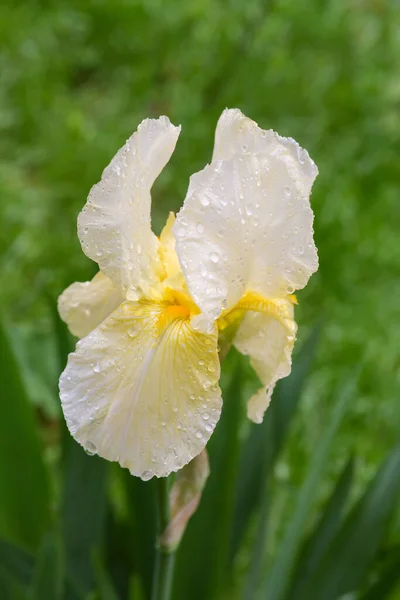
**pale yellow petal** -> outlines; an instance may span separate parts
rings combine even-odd
[[[177,252],[189,291],[198,306],[211,322],[218,317],[224,309],[233,307],[247,291],[257,292],[266,298],[283,297],[305,286],[310,276],[318,267],[317,253],[313,240],[313,215],[308,197],[298,183],[285,156],[247,153],[243,155],[235,155],[227,161],[216,161],[192,177],[184,205],[178,215],[174,229]]]
[[[129,299],[137,299],[143,293],[148,293],[154,283],[158,281],[161,267],[158,255],[158,239],[151,230],[151,200],[150,191],[153,183],[172,155],[181,129],[172,125],[166,116],[158,119],[148,119],[142,122],[138,129],[118,152],[109,165],[103,172],[101,181],[92,188],[86,204],[78,218],[78,231],[83,250],[87,256],[98,263],[102,271],[113,280],[114,284],[122,289]]]
[[[209,335],[193,331],[182,307],[172,307],[168,310],[159,304],[143,301],[124,303],[99,327],[78,343],[75,353],[71,354],[66,368],[60,379],[60,392],[64,413],[70,432],[87,450],[111,461],[117,461],[134,475],[146,480],[154,476],[164,476],[183,467],[204,448],[219,418],[221,409],[221,394],[218,386],[219,368],[216,331]]]
[[[262,312],[248,311],[245,315],[234,340],[234,345],[241,353],[250,357],[250,362],[263,385],[253,397],[249,399],[247,413],[249,418],[257,423],[261,423],[265,411],[269,404],[274,387],[277,381],[291,373],[291,357],[296,334],[296,325],[293,319],[293,306],[289,300],[280,299],[276,301],[279,305],[279,313],[284,316],[278,319]]]
[[[183,276],[176,250],[176,240],[172,229],[175,222],[175,215],[171,211],[165,225],[160,235],[160,244],[159,251],[164,270],[165,280],[173,287],[180,289],[184,283]]]
[[[107,317],[112,313],[122,301],[123,297],[121,293],[113,284],[111,280],[99,271],[91,281],[74,283],[64,290],[58,300],[58,310],[62,319],[68,326],[72,334],[81,338],[85,336],[94,329]]]
[[[304,194],[309,194],[313,183],[318,173],[317,167],[307,152],[292,138],[282,137],[272,130],[264,130],[259,127],[256,122],[248,118],[239,109],[225,109],[218,122],[216,130],[213,160],[228,160],[236,154],[251,153],[284,157]]]

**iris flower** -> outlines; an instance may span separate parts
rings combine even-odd
[[[67,425],[74,438],[89,452],[117,462],[144,480],[165,476],[181,468],[204,449],[221,415],[219,342],[228,332],[236,349],[248,357],[263,386],[248,402],[248,418],[261,423],[276,381],[289,374],[296,329],[294,318],[295,291],[304,287],[319,264],[313,238],[313,215],[308,198],[318,169],[309,156],[294,140],[263,129],[236,109],[225,110],[217,123],[212,163],[192,176],[184,203],[176,218],[171,212],[159,238],[151,231],[151,187],[174,151],[180,130],[165,117],[145,120],[114,157],[91,192],[78,220],[78,232],[84,254],[99,264],[99,273],[89,282],[71,284],[59,298],[59,313],[74,334],[80,338],[60,379],[60,394]]]

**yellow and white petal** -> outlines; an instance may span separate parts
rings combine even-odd
[[[161,267],[158,255],[158,239],[151,230],[151,198],[150,191],[153,183],[169,160],[174,150],[181,128],[173,126],[166,116],[158,119],[148,119],[142,122],[138,129],[118,152],[102,175],[101,181],[91,189],[87,202],[78,218],[78,231],[83,251],[90,258],[99,264],[100,269],[111,278],[115,285],[120,287],[129,299],[136,299],[143,293],[148,293],[150,285],[158,280]]]
[[[172,229],[176,220],[174,212],[170,212],[165,225],[160,235],[160,243],[159,252],[164,271],[165,284],[178,289],[183,288],[184,280],[178,257],[176,251],[176,240]]]
[[[177,252],[189,291],[199,308],[210,321],[219,317],[223,309],[233,307],[246,291],[256,292],[267,298],[283,297],[305,286],[311,274],[317,270],[318,262],[317,253],[313,240],[313,215],[308,196],[304,194],[288,164],[285,156],[266,156],[259,154],[235,155],[227,161],[216,161],[191,178],[188,193],[183,207],[179,213],[174,228]]]
[[[181,468],[203,450],[219,418],[221,409],[221,395],[218,383],[220,369],[218,358],[216,329],[210,336],[192,330],[186,309],[180,306],[167,306],[148,301],[124,303],[99,327],[78,343],[75,352],[69,356],[68,364],[60,379],[60,394],[64,413],[71,435],[88,450],[112,461],[117,461],[134,475],[146,480],[154,476],[165,476]]]
[[[213,160],[228,160],[236,154],[250,153],[271,155],[284,157],[304,194],[310,194],[312,185],[318,173],[318,168],[307,152],[294,139],[280,136],[272,130],[262,130],[257,123],[247,117],[238,109],[224,109],[216,128]]]
[[[276,300],[279,317],[261,312],[247,311],[234,339],[234,345],[241,353],[250,357],[250,362],[263,385],[248,401],[247,412],[249,418],[256,423],[262,423],[264,413],[270,402],[272,393],[275,385],[278,380],[289,375],[291,368],[291,358],[297,327],[293,317],[293,306],[290,301],[283,299]]]
[[[118,307],[124,299],[120,290],[115,287],[110,279],[99,271],[91,281],[74,283],[64,290],[58,300],[58,310],[61,318],[67,325],[72,334],[80,338],[85,336],[94,329]]]

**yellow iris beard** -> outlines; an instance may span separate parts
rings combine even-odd
[[[247,311],[261,312],[274,318],[286,327],[293,320],[290,308],[293,304],[297,304],[296,296],[290,295],[282,299],[267,299],[255,292],[247,292],[234,307],[225,311],[217,321],[218,332],[223,336],[230,338],[235,334]],[[190,320],[191,317],[199,314],[200,310],[187,292],[166,288],[163,294],[162,299],[158,301],[143,299],[138,302],[146,311],[151,307],[157,314],[154,332],[154,337],[158,339],[174,320]]]
[[[297,304],[297,298],[293,295],[289,295],[284,299],[267,299],[255,292],[247,292],[232,309],[225,311],[218,320],[218,327],[219,331],[224,331],[227,327],[240,323],[246,311],[252,311],[261,312],[275,318],[285,326],[287,320],[292,318],[289,312],[287,300],[292,304]]]

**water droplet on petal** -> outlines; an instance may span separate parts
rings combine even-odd
[[[210,260],[214,263],[217,263],[219,261],[219,257],[217,253],[215,252],[211,252],[209,256],[210,256]]]
[[[87,441],[85,446],[85,450],[88,455],[91,456],[95,455],[97,453],[97,449],[96,445],[92,442],[91,441]]]
[[[141,478],[143,481],[147,481],[151,479],[153,474],[149,471],[145,471],[141,474]]]

